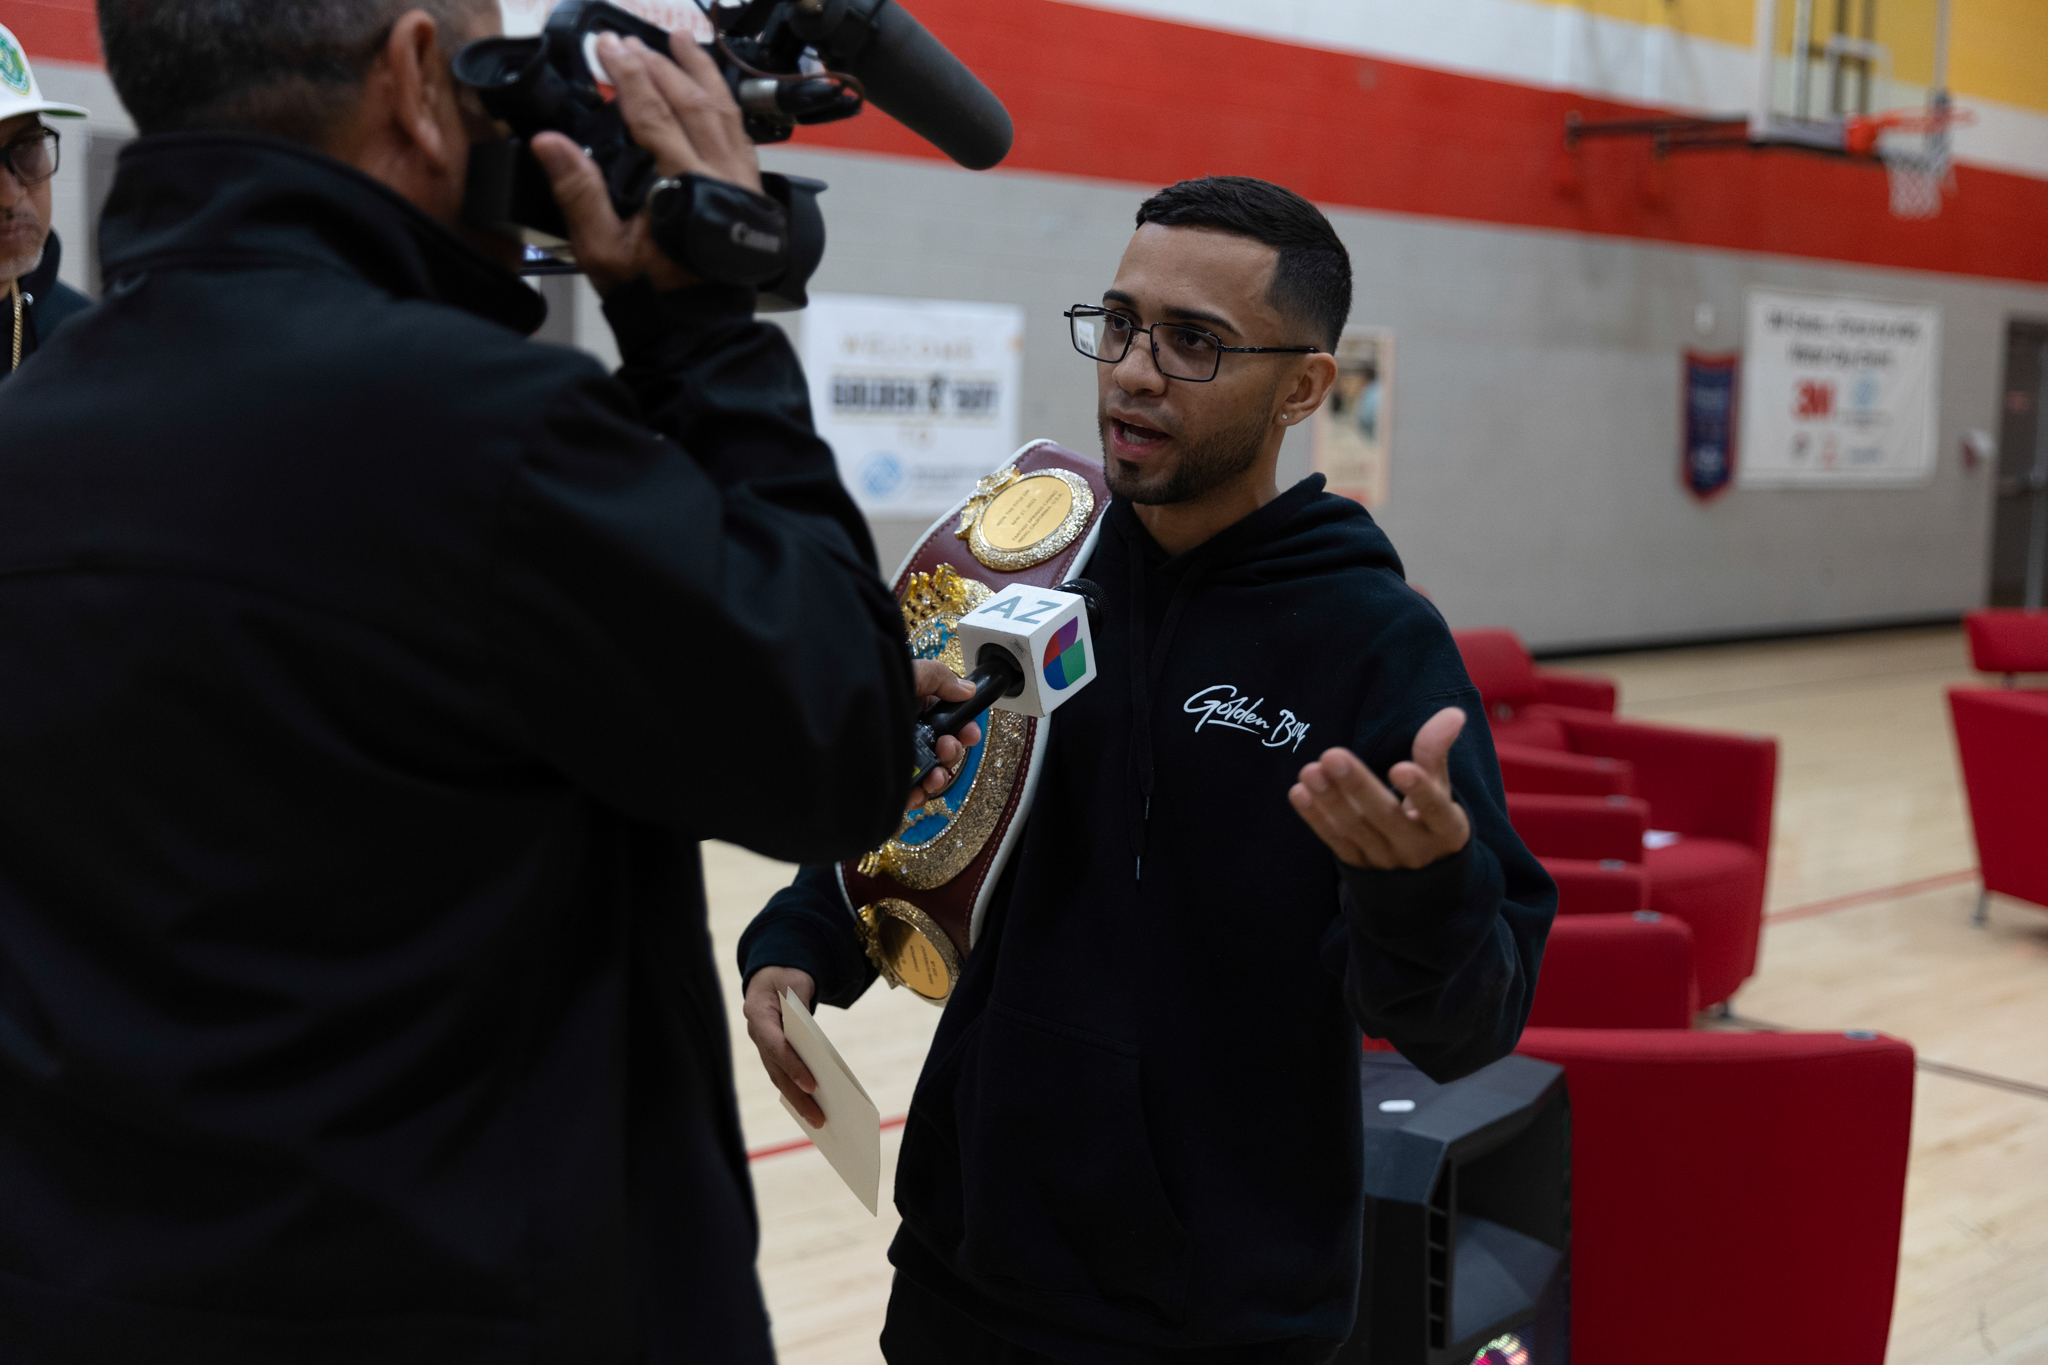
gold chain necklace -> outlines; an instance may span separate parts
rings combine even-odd
[[[24,303],[20,288],[19,279],[9,281],[12,303],[13,321],[12,359],[10,373],[19,369],[22,358],[24,330]]]

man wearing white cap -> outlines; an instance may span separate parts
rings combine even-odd
[[[0,381],[9,376],[68,319],[90,305],[86,296],[58,280],[62,245],[51,229],[51,182],[59,165],[60,135],[44,123],[45,116],[83,118],[89,111],[77,106],[43,99],[22,47],[11,32],[0,26],[0,311]]]

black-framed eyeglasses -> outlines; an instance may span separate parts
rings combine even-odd
[[[1124,359],[1136,335],[1148,334],[1153,360],[1162,375],[1191,382],[1208,382],[1216,379],[1224,353],[1261,354],[1313,354],[1323,349],[1315,346],[1269,347],[1226,345],[1214,334],[1189,325],[1160,323],[1149,328],[1138,326],[1133,318],[1111,309],[1077,304],[1066,312],[1075,349],[1088,358],[1114,365]]]
[[[0,159],[24,187],[33,187],[53,178],[58,169],[60,157],[60,137],[53,129],[36,127],[15,138],[0,149]]]

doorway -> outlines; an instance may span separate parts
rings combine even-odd
[[[2048,581],[2048,425],[2042,410],[2048,406],[2048,321],[2013,321],[2008,324],[1988,604],[1995,607],[2041,607]]]

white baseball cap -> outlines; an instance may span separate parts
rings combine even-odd
[[[89,111],[79,106],[43,99],[40,90],[22,47],[9,30],[0,25],[0,123],[25,114],[47,114],[66,117],[88,117]]]

